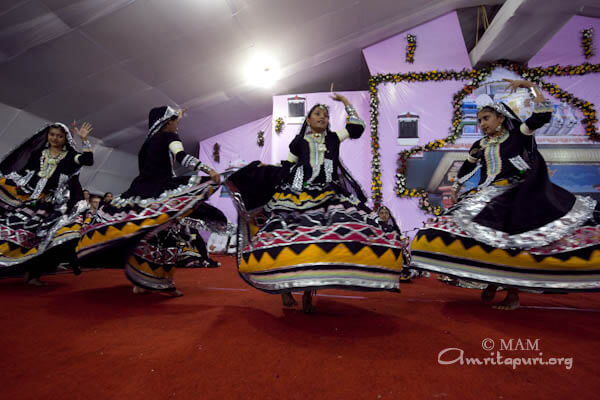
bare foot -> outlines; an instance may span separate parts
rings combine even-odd
[[[81,269],[79,265],[75,263],[71,264],[72,273],[77,276],[81,274]]]
[[[304,313],[308,313],[308,314],[316,312],[316,308],[312,303],[312,291],[305,291],[303,295],[302,301],[303,309]]]
[[[297,305],[297,303],[293,296],[291,292],[287,292],[289,293],[283,293],[281,294],[282,302],[285,307],[292,307],[296,305]]]
[[[48,285],[47,284],[47,283],[42,281],[37,278],[31,278],[33,279],[29,279],[26,283],[30,285],[39,287]]]
[[[520,307],[520,303],[518,294],[518,290],[514,289],[508,289],[508,293],[505,299],[501,302],[491,307],[500,310],[514,310]]]
[[[145,294],[149,293],[149,291],[143,288],[138,286],[134,286],[133,289],[133,293],[136,294]]]
[[[486,288],[482,291],[481,296],[482,301],[487,304],[491,303],[495,296],[498,288],[496,285],[489,284]]]

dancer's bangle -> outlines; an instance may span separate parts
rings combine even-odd
[[[357,113],[356,110],[352,104],[349,103],[345,105],[345,109],[349,117],[354,118],[359,118]]]
[[[196,170],[199,170],[207,174],[209,174],[211,173],[213,169],[209,166],[201,162],[199,162],[196,167]]]

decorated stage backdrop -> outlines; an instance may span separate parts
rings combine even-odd
[[[271,116],[267,116],[239,127],[222,133],[200,142],[199,155],[200,160],[219,172],[223,174],[223,178],[227,177],[233,170],[254,160],[261,160],[266,163],[271,163],[272,139],[272,120]],[[218,192],[210,196],[209,203],[220,209],[233,224],[237,222],[237,213],[225,186],[222,185]]]
[[[372,75],[367,92],[344,92],[368,126],[361,140],[344,142],[341,148],[342,160],[372,200],[370,205],[385,204],[390,208],[404,231],[421,227],[422,222],[448,205],[449,186],[470,145],[481,136],[476,123],[476,103],[483,100],[507,102],[524,119],[530,114],[532,105],[525,90],[509,96],[503,79],[529,79],[539,84],[554,105],[552,121],[536,132],[537,140],[549,164],[550,175],[556,183],[574,192],[598,197],[599,190],[600,146],[597,122],[600,100],[600,58],[598,51],[600,19],[574,16],[529,62],[530,67],[502,62],[476,71],[471,66],[456,13],[452,12],[364,49],[364,55]],[[343,129],[345,114],[342,104],[329,99],[330,93],[293,93],[288,95],[273,96],[273,115],[200,142],[200,158],[221,172],[255,159],[274,164],[287,158],[288,145],[299,130],[309,108],[317,102],[330,105],[331,129]],[[226,193],[222,192],[212,197],[211,202],[221,208],[232,222],[237,216]],[[583,32],[587,37],[584,47]]]
[[[441,175],[452,178],[453,169],[466,158],[466,152],[472,143],[481,137],[476,122],[476,102],[481,101],[504,101],[516,110],[523,119],[532,112],[532,105],[528,95],[524,90],[508,96],[503,78],[532,80],[542,87],[547,98],[555,104],[551,122],[537,131],[536,136],[541,148],[552,152],[555,159],[550,163],[560,176],[572,173],[585,173],[593,181],[595,168],[600,160],[596,113],[600,102],[600,93],[596,89],[600,82],[600,65],[589,63],[598,59],[582,46],[583,31],[592,32],[595,38],[600,28],[598,19],[574,17],[540,52],[540,57],[533,58],[532,68],[508,63],[501,63],[473,71],[466,56],[462,68],[457,60],[466,52],[456,51],[454,59],[440,58],[438,66],[432,69],[429,56],[433,54],[448,54],[447,49],[439,49],[429,36],[461,35],[460,29],[452,13],[425,24],[428,29],[414,28],[365,50],[364,54],[373,75],[370,81],[371,107],[371,123],[374,159],[380,160],[381,171],[374,170],[373,183],[382,183],[373,193],[375,203],[383,202],[402,216],[403,229],[418,228],[425,218],[441,211],[450,181],[441,181]],[[583,149],[590,150],[585,160],[573,160],[568,150]],[[445,39],[440,44],[446,46],[465,46],[463,41]],[[555,54],[554,46],[571,49],[568,57]],[[401,50],[402,45],[415,50],[411,61]],[[394,42],[398,51],[390,52],[389,42]],[[426,54],[422,69],[419,64],[420,54]],[[382,64],[396,70],[383,71]],[[440,162],[449,169],[441,173]],[[548,59],[559,64],[548,65]],[[592,182],[585,191],[597,185]],[[567,187],[578,193],[584,192]]]

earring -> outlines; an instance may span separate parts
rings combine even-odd
[[[500,124],[496,127],[495,131],[499,133],[502,129],[502,125]]]

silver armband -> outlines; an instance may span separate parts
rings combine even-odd
[[[359,117],[356,111],[356,110],[352,104],[348,104],[344,106],[349,118],[355,118],[359,119]]]
[[[88,140],[82,140],[82,150],[87,151],[87,150],[91,150],[92,148],[91,142]]]
[[[193,170],[199,170],[208,174],[212,172],[212,168],[207,165],[203,163],[197,158],[191,155],[188,154],[187,153],[181,162],[181,165],[185,167],[186,168]]]
[[[534,98],[538,96],[538,92],[536,90],[535,86],[533,86],[529,88],[530,93],[532,98]]]
[[[345,106],[345,109],[348,115],[347,118],[347,123],[353,124],[360,125],[364,127],[365,125],[364,121],[360,118],[356,110],[353,105],[349,104]]]
[[[553,103],[547,100],[546,101],[538,102],[534,102],[534,113],[554,112],[554,107]]]
[[[213,169],[209,166],[199,161],[196,167],[196,170],[199,170],[207,174],[209,174],[211,173]]]

